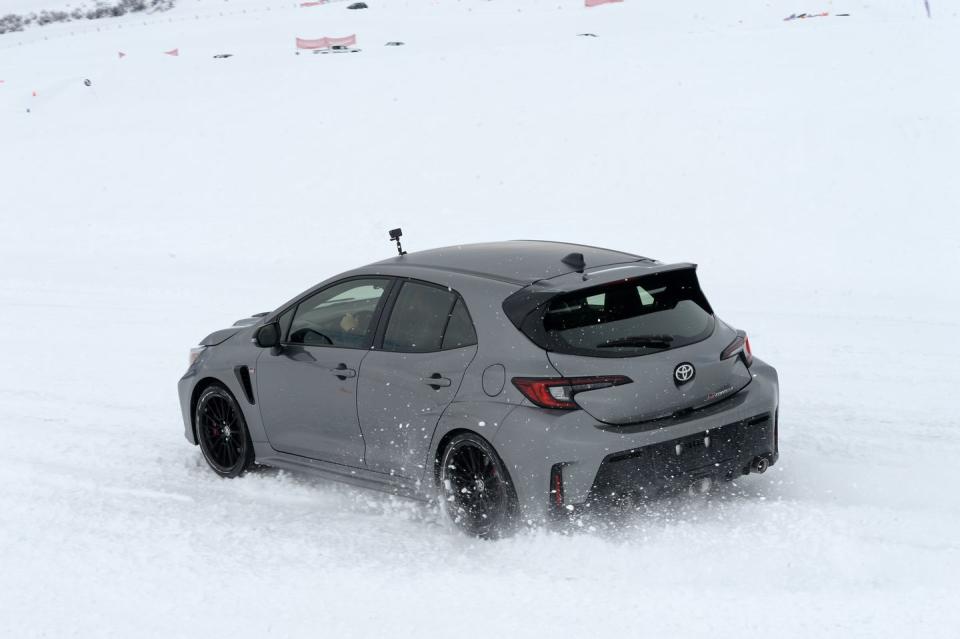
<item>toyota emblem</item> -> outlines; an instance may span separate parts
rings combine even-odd
[[[690,382],[695,376],[695,369],[692,364],[685,362],[677,365],[674,371],[674,378],[675,382],[678,386]]]

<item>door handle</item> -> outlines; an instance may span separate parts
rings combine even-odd
[[[438,390],[443,387],[447,387],[451,386],[451,379],[443,377],[438,373],[434,373],[428,378],[423,378],[421,381],[436,390]]]
[[[331,373],[340,379],[343,380],[356,377],[356,371],[353,369],[347,367],[345,363],[340,363],[335,369],[331,369]]]

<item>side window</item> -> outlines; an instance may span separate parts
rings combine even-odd
[[[383,350],[397,352],[433,352],[476,344],[476,335],[465,306],[457,294],[447,289],[414,282],[405,282],[398,295],[385,332]]]
[[[388,279],[356,279],[330,286],[300,303],[293,317],[287,342],[297,344],[354,348],[365,348],[369,346],[375,326],[373,322],[377,307],[389,283]]]
[[[411,282],[405,282],[396,300],[384,337],[383,350],[401,352],[431,352],[441,350],[444,330],[449,316],[456,300],[456,295],[447,289]]]
[[[442,349],[446,350],[458,348],[477,344],[477,339],[475,330],[465,305],[462,299],[458,299],[451,314],[442,342]]]

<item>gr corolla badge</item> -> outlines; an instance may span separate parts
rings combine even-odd
[[[330,278],[275,309],[210,334],[191,354],[190,367],[178,386],[187,439],[198,445],[212,470],[225,477],[237,476],[255,463],[304,471],[421,500],[437,496],[452,520],[467,532],[486,538],[502,534],[519,521],[541,521],[605,504],[648,498],[701,481],[763,471],[777,460],[778,379],[775,369],[752,355],[747,336],[718,319],[699,286],[695,264],[665,264],[636,255],[579,245],[528,240],[449,247],[401,255]]]

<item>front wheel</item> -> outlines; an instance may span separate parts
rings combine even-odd
[[[439,478],[443,507],[453,523],[468,534],[481,538],[497,538],[509,534],[515,527],[518,515],[518,502],[515,490],[505,466],[491,445],[481,437],[472,433],[464,433],[454,437],[446,447],[441,458]]]
[[[196,404],[195,419],[198,442],[206,462],[216,473],[223,477],[236,477],[243,473],[254,461],[254,450],[244,418],[239,406],[233,396],[222,386],[212,386],[203,391]]]

